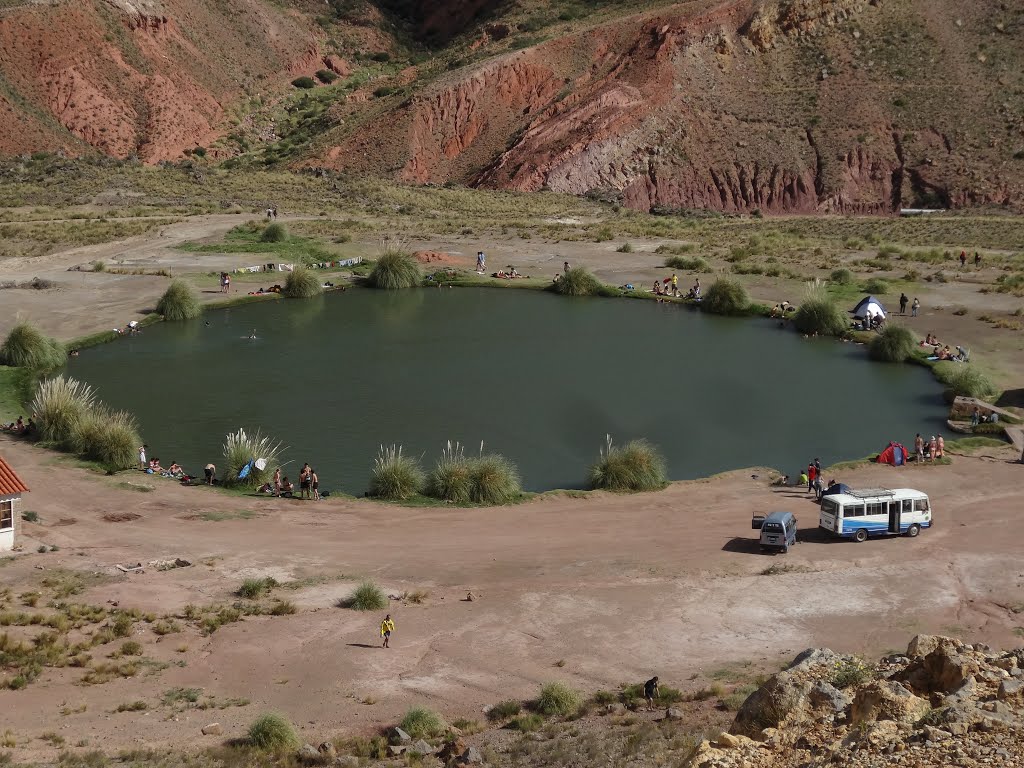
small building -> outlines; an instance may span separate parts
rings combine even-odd
[[[21,495],[30,490],[1,456],[0,458],[0,552],[13,550],[15,543],[16,530],[20,517],[20,508]]]

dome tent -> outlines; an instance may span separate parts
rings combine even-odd
[[[889,464],[895,466],[901,466],[906,463],[908,455],[907,448],[896,442],[890,442],[888,447],[883,450],[879,455],[877,459],[877,463],[884,464]]]
[[[862,319],[870,315],[876,317],[886,318],[887,314],[881,303],[873,296],[869,295],[860,301],[852,311],[855,318]]]

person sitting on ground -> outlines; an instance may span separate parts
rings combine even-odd
[[[282,478],[280,491],[281,495],[289,495],[294,491],[294,486],[292,482],[286,476]]]
[[[662,293],[661,283],[659,280],[655,280],[653,289],[653,293],[656,295],[661,296],[663,292]]]
[[[176,461],[172,461],[172,463],[165,473],[167,476],[179,478],[184,475],[184,470]]]
[[[937,353],[939,360],[950,360],[952,356],[948,344]]]
[[[806,471],[802,471],[800,475],[800,481],[799,483],[800,487],[809,486],[810,481],[808,475]]]
[[[30,418],[24,428],[22,434],[26,436],[31,436],[35,434],[36,430],[36,425],[33,419]]]
[[[999,421],[999,417],[997,413],[993,412],[989,414],[986,420],[989,423],[996,423]],[[30,419],[29,424],[31,427],[32,423]]]
[[[266,482],[257,489],[257,493],[263,493],[272,494],[274,493],[274,489],[270,482]]]

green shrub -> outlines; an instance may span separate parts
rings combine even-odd
[[[369,495],[389,500],[405,500],[421,492],[425,483],[425,476],[417,459],[404,456],[401,446],[392,445],[388,447],[381,446],[371,473]]]
[[[603,226],[596,231],[595,236],[595,242],[606,242],[614,239],[614,232],[609,226]]]
[[[853,282],[853,275],[851,271],[844,268],[832,270],[830,277],[830,281],[837,284],[846,285]]]
[[[572,267],[552,284],[552,288],[557,294],[572,296],[590,296],[599,294],[604,285],[591,273],[583,267]]]
[[[270,751],[281,751],[298,749],[300,742],[297,734],[291,722],[281,715],[274,713],[260,715],[251,725],[248,732],[248,739],[251,745],[258,749]]]
[[[634,440],[621,447],[614,445],[611,436],[607,434],[605,447],[601,449],[598,460],[590,469],[590,483],[593,488],[615,491],[631,491],[635,492],[657,490],[664,487],[667,482],[667,474],[664,460],[655,447],[645,440]]]
[[[616,249],[616,252],[623,253],[634,253],[634,248],[629,242],[625,242]]]
[[[315,74],[317,79],[326,84],[331,84],[338,78],[337,74],[331,70],[325,69],[320,69]]]
[[[65,364],[67,357],[65,348],[55,339],[45,336],[33,324],[21,321],[12,328],[0,349],[0,364],[15,367],[22,367],[30,370],[44,373],[56,370]]]
[[[407,712],[398,726],[414,739],[431,738],[440,735],[445,729],[445,723],[438,714],[429,709],[422,707],[412,707]]]
[[[804,299],[793,318],[794,325],[799,332],[812,335],[816,334],[820,335],[837,336],[841,335],[847,331],[849,323],[845,315],[826,291],[823,286],[816,284],[809,286]]]
[[[388,249],[379,257],[368,276],[367,281],[371,287],[388,290],[409,288],[419,286],[421,279],[420,266],[413,255],[406,251]]]
[[[499,454],[481,454],[472,461],[470,467],[470,499],[475,503],[489,505],[499,505],[509,503],[521,494],[521,482],[517,468],[512,461]]]
[[[740,282],[727,278],[719,278],[708,289],[701,305],[704,309],[712,313],[722,315],[735,315],[744,313],[749,305],[749,297],[745,288]]]
[[[470,460],[466,457],[461,444],[449,442],[428,478],[427,495],[452,503],[465,504],[471,500],[472,478],[472,469]]]
[[[373,91],[373,95],[378,98],[382,98],[391,95],[397,91],[397,88],[390,86],[380,86]]]
[[[75,435],[81,428],[82,422],[95,406],[96,402],[94,389],[72,378],[60,376],[40,382],[30,408],[35,415],[40,438],[61,447],[71,449],[75,449]]]
[[[487,718],[492,721],[500,721],[507,720],[520,714],[522,707],[521,702],[514,700],[506,700],[492,706],[487,713]]]
[[[231,486],[257,487],[266,483],[273,473],[276,467],[280,465],[279,459],[283,451],[282,445],[263,435],[259,430],[251,434],[242,429],[226,435],[222,451],[225,471],[224,484]],[[254,463],[245,479],[239,479],[239,474],[250,461],[262,459],[266,462],[261,470]]]
[[[282,293],[289,298],[310,298],[320,295],[323,290],[319,276],[312,271],[303,266],[299,266],[287,274]]]
[[[862,685],[872,680],[875,675],[875,669],[858,659],[841,661],[834,669],[829,681],[835,687],[841,689]]]
[[[879,278],[872,278],[864,283],[864,290],[866,293],[878,295],[883,295],[887,293],[889,288],[889,284],[886,280]]]
[[[173,280],[157,304],[156,311],[169,321],[180,321],[193,319],[201,315],[202,311],[198,294],[192,286],[181,280]]]
[[[961,396],[987,400],[996,394],[997,390],[984,373],[968,363],[961,363],[945,361],[937,364],[933,370],[939,381],[946,385],[946,393],[949,398]]]
[[[285,242],[290,238],[286,227],[282,224],[275,222],[267,225],[262,232],[260,237],[260,241],[266,243],[281,243]]]
[[[682,271],[707,272],[711,271],[708,263],[704,258],[697,256],[692,257],[676,256],[671,256],[665,260],[664,267],[675,269]]]
[[[132,415],[124,411],[112,411],[104,406],[97,404],[85,412],[73,425],[66,447],[87,460],[94,461],[113,471],[129,468],[135,465],[138,447],[141,443],[136,422]]]
[[[544,722],[543,718],[539,714],[533,713],[519,715],[508,723],[508,728],[525,733],[529,733],[538,730],[543,726]]]
[[[121,656],[138,656],[142,655],[143,651],[142,645],[136,641],[125,641],[121,646],[119,652]]]
[[[316,87],[316,82],[311,77],[303,76],[295,79],[290,83],[295,87],[301,89],[311,89]]]
[[[567,716],[575,714],[579,710],[582,700],[579,694],[561,682],[553,682],[544,685],[541,689],[536,705],[537,711],[544,715],[551,716]]]
[[[905,326],[894,324],[886,324],[882,331],[873,338],[869,347],[869,354],[872,360],[886,362],[903,362],[913,357],[918,347],[914,334]]]
[[[387,597],[379,587],[371,581],[364,581],[356,587],[352,593],[341,602],[342,606],[353,610],[364,611],[377,611],[385,609],[389,603]]]
[[[248,599],[255,599],[272,590],[278,584],[276,580],[270,577],[265,578],[253,578],[245,579],[237,592],[240,597]]]

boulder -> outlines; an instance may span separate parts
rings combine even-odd
[[[407,746],[403,745],[388,745],[388,752],[391,757],[398,757],[405,753]]]
[[[812,707],[817,710],[826,710],[830,713],[837,714],[844,712],[848,706],[852,703],[852,699],[844,692],[829,683],[819,681],[812,686],[809,692],[809,701]]]
[[[954,706],[966,702],[971,702],[978,696],[978,687],[975,679],[973,676],[966,679],[958,689],[942,698],[942,706]]]
[[[320,744],[318,748],[319,753],[326,758],[334,758],[336,755],[336,749],[333,743],[325,741]]]
[[[337,768],[360,768],[360,761],[358,757],[352,755],[338,756],[334,759],[333,764]]]
[[[304,744],[299,750],[297,754],[299,762],[308,765],[314,765],[320,763],[322,759],[320,753],[316,748],[309,744]]]
[[[734,749],[739,747],[741,743],[740,741],[741,737],[734,736],[726,732],[722,732],[718,737],[714,745],[720,749]]]
[[[443,762],[447,763],[455,759],[465,752],[467,747],[464,741],[460,736],[453,740],[447,741],[435,755]]]
[[[223,730],[220,723],[211,723],[202,727],[201,732],[204,735],[214,735],[218,736],[223,734]]]
[[[944,646],[940,646],[927,655],[924,660],[924,668],[928,675],[928,691],[951,692],[959,690],[969,678],[977,674],[980,669],[979,664],[974,658],[951,650]]]
[[[479,750],[474,747],[470,747],[458,758],[458,762],[463,765],[474,765],[483,763],[483,757]]]
[[[915,695],[899,684],[889,680],[873,682],[859,689],[851,705],[851,719],[855,722],[867,722],[879,720],[889,720],[899,723],[914,723],[930,710],[930,702]]]
[[[397,726],[391,729],[391,741],[400,744],[407,744],[412,742],[412,738],[409,734],[399,727]]]
[[[942,645],[948,645],[957,649],[962,648],[963,644],[954,638],[942,636],[918,634],[910,642],[907,649],[907,656],[914,658],[923,658]]]
[[[409,746],[409,751],[422,755],[429,755],[434,753],[434,747],[423,739],[420,739]]]
[[[668,708],[665,712],[665,719],[670,720],[683,720],[683,714],[682,710],[675,708]]]
[[[1024,682],[1017,679],[1005,679],[1000,682],[997,694],[998,698],[1003,701],[1010,701],[1019,700],[1024,697]]]

